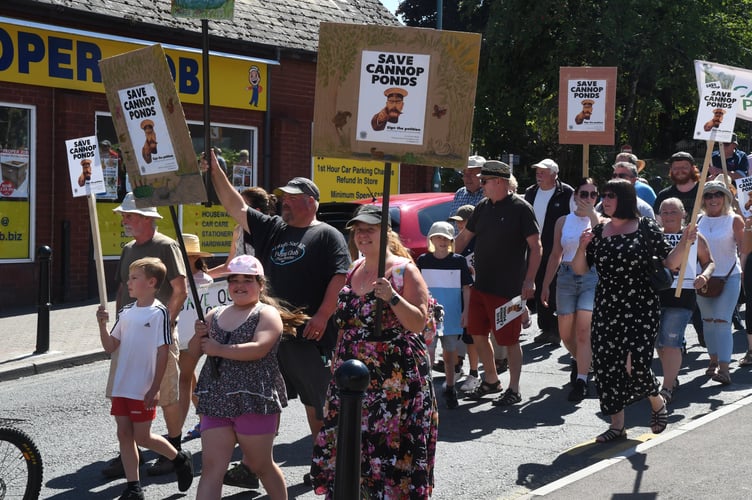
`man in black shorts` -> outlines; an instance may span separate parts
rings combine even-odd
[[[294,307],[302,307],[311,318],[305,325],[299,328],[296,336],[284,336],[278,353],[280,367],[286,383],[289,398],[298,397],[305,406],[309,426],[314,439],[323,424],[323,410],[327,388],[331,375],[329,363],[336,340],[337,333],[331,317],[336,309],[338,294],[344,284],[350,260],[347,244],[341,233],[331,226],[316,219],[319,202],[319,189],[310,179],[295,177],[274,193],[282,199],[281,215],[269,216],[248,207],[241,196],[218,167],[216,159],[212,154],[210,174],[219,199],[229,214],[244,228],[246,241],[253,246],[266,271],[267,282],[275,296],[284,300]]]

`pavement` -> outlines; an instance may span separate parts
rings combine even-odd
[[[748,395],[719,406],[709,413],[669,428],[664,434],[644,442],[636,440],[634,445],[594,464],[518,497],[532,499],[609,498],[613,499],[626,498],[648,499],[659,498],[752,498],[752,486],[743,471],[748,439],[752,432],[752,396]],[[101,349],[95,315],[98,303],[52,306],[49,312],[49,352],[36,354],[38,315],[37,310],[0,311],[0,382],[105,359],[109,356]],[[114,315],[114,302],[110,302],[107,309]],[[575,448],[565,453],[579,453]]]

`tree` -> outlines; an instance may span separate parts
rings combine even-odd
[[[476,103],[473,138],[477,151],[487,157],[498,157],[504,153],[513,152],[521,155],[524,166],[546,157],[555,158],[560,165],[563,177],[574,181],[581,168],[581,146],[558,144],[558,88],[559,68],[563,66],[614,66],[618,68],[615,145],[590,148],[591,169],[610,174],[610,164],[619,145],[626,143],[657,172],[679,145],[697,155],[703,151],[704,143],[691,141],[698,101],[693,61],[699,59],[752,69],[752,22],[747,14],[752,6],[752,0],[729,1],[721,0],[570,0],[534,2],[527,0],[496,0],[468,1],[446,0],[444,6],[444,25],[446,29],[482,32],[483,37]],[[434,0],[405,0],[400,5],[398,12],[410,26],[428,26],[435,21],[436,4]],[[524,187],[526,170],[516,170]],[[739,122],[737,129],[743,138],[746,126]]]

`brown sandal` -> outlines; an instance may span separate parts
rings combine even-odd
[[[718,372],[718,364],[716,363],[711,362],[706,370],[705,374],[706,376],[711,377],[715,376]]]

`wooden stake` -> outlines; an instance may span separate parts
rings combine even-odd
[[[711,163],[711,156],[714,145],[714,141],[710,140],[706,142],[707,147],[700,178],[698,182],[698,187],[694,205],[688,229],[696,227],[698,214],[702,201],[703,189]],[[682,290],[681,285],[683,281],[686,270],[687,263],[690,247],[690,245],[686,245],[682,256],[681,265],[677,281],[678,285],[675,291],[675,297],[679,298]]]
[[[96,199],[94,194],[90,193],[88,197],[89,213],[91,226],[97,277],[98,289],[99,291],[100,305],[107,308],[107,294],[104,267],[102,255],[101,238],[99,230],[98,217],[96,206]]]

